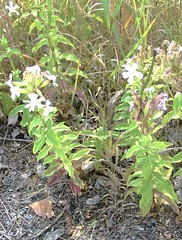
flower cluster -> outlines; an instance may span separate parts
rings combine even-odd
[[[9,75],[9,79],[5,84],[9,86],[11,94],[11,99],[15,100],[20,97],[22,93],[24,94],[23,103],[25,103],[25,108],[29,109],[30,112],[34,112],[37,109],[42,109],[43,111],[43,116],[45,117],[49,115],[49,113],[54,112],[55,108],[51,106],[51,102],[47,99],[46,100],[39,89],[42,85],[45,86],[47,85],[50,80],[54,86],[58,86],[57,82],[56,81],[56,76],[52,75],[49,71],[41,72],[40,66],[36,65],[31,67],[27,67],[25,72],[23,74],[23,81],[21,82],[13,82],[13,78],[12,74]]]

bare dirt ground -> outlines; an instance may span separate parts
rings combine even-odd
[[[74,197],[69,187],[69,179],[65,178],[55,185],[51,187],[47,187],[47,180],[37,176],[37,169],[36,158],[32,153],[32,142],[23,140],[6,140],[12,137],[10,133],[12,129],[7,129],[3,124],[0,127],[0,225],[0,239],[3,240],[66,240],[70,239],[89,240],[114,240],[118,239],[125,240],[169,240],[173,239],[178,240],[182,239],[182,233],[181,222],[177,216],[170,207],[162,206],[160,210],[157,214],[151,214],[145,218],[140,216],[137,197],[133,195],[124,200],[124,195],[125,191],[124,183],[117,178],[109,178],[109,170],[107,174],[92,173],[85,177],[87,187],[80,197]],[[30,206],[32,203],[47,198],[51,199],[53,206],[54,216],[51,218],[44,218],[36,215]],[[16,138],[22,138],[20,133]]]

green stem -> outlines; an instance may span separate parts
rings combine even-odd
[[[143,92],[147,86],[150,80],[150,79],[154,65],[155,61],[155,58],[157,54],[157,52],[154,48],[153,52],[153,56],[151,65],[148,76],[146,80],[143,85],[141,92],[141,97],[143,93]]]
[[[8,57],[12,68],[14,72],[16,70],[13,62],[11,58],[12,57]]]

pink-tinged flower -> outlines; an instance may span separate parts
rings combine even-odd
[[[35,75],[40,75],[41,71],[40,67],[36,64],[36,65],[29,67],[26,68],[26,72],[28,72]]]
[[[9,11],[8,16],[10,16],[14,13],[17,15],[19,15],[19,13],[16,9],[20,8],[19,7],[18,5],[13,5],[13,2],[11,1],[9,1],[9,6],[7,5],[6,4],[5,9]]]
[[[169,76],[170,72],[170,69],[168,68],[167,67],[164,71],[164,77],[165,77]]]
[[[166,93],[162,93],[158,95],[157,103],[155,104],[157,104],[157,108],[158,110],[163,111],[167,110],[166,103],[168,99],[168,94]]]
[[[127,79],[127,82],[131,85],[132,85],[135,77],[139,78],[140,79],[144,78],[143,77],[143,73],[137,71],[138,67],[138,65],[139,64],[135,63],[131,65],[129,63],[125,63],[127,64],[123,65],[126,71],[123,72],[122,75],[124,79]]]
[[[40,102],[44,101],[44,98],[39,98],[39,97],[38,95],[34,93],[30,93],[29,95],[28,93],[28,96],[30,100],[25,100],[22,102],[27,103],[25,106],[25,108],[28,108],[30,112],[33,112],[34,111],[36,107],[40,108],[42,107],[42,103]]]

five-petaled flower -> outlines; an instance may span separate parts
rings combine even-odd
[[[27,103],[25,106],[25,108],[28,108],[30,112],[34,112],[36,107],[41,108],[42,108],[42,101],[46,101],[45,100],[44,98],[39,98],[39,96],[37,94],[33,93],[29,93],[28,96],[30,100],[25,100],[22,102]]]
[[[129,63],[127,63],[124,65],[122,66],[124,67],[126,71],[123,72],[122,75],[124,79],[127,79],[127,82],[131,85],[132,85],[135,77],[140,78],[138,79],[142,79],[143,77],[143,73],[137,71],[138,67],[138,64],[137,63],[133,63],[131,66]]]
[[[9,11],[8,16],[10,16],[14,13],[17,15],[19,15],[19,13],[16,9],[20,8],[19,7],[18,5],[13,5],[13,2],[11,1],[9,1],[9,6],[7,5],[6,4],[5,9]]]

